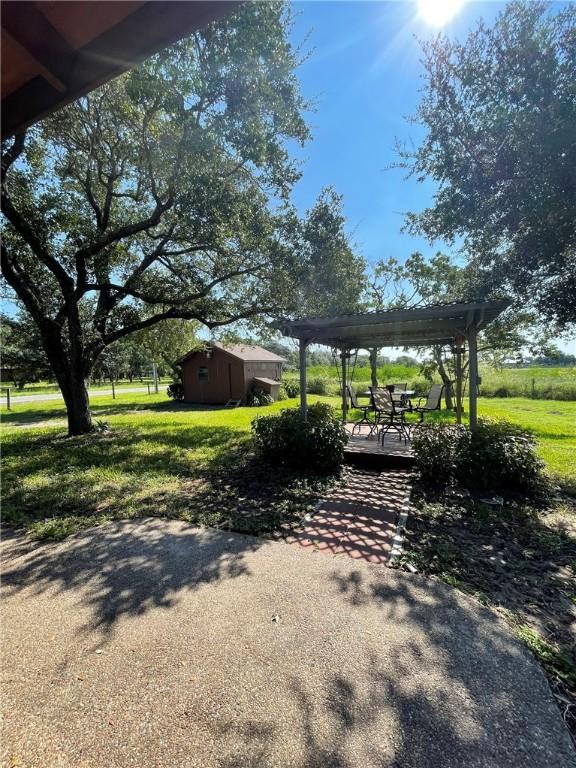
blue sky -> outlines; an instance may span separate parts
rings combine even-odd
[[[429,256],[438,250],[451,251],[442,241],[430,245],[423,239],[402,233],[403,212],[423,210],[431,201],[435,185],[406,178],[405,170],[388,168],[398,160],[395,150],[396,139],[418,143],[423,134],[420,126],[408,123],[407,118],[416,112],[422,73],[420,40],[438,34],[439,29],[425,23],[419,16],[416,0],[397,0],[373,2],[319,0],[293,3],[295,22],[292,37],[295,46],[302,46],[311,53],[299,70],[302,91],[315,105],[315,111],[308,116],[314,138],[299,155],[303,162],[303,175],[294,191],[293,200],[302,212],[311,207],[322,188],[330,184],[343,196],[349,231],[358,249],[369,262],[393,256],[402,261],[417,249]],[[481,17],[490,25],[506,3],[489,2],[465,2],[455,17],[442,28],[442,32],[462,39]],[[573,353],[574,344],[559,341],[559,346]],[[564,4],[552,3],[553,12]]]
[[[292,41],[298,45],[308,37],[305,47],[312,53],[298,70],[304,96],[315,102],[316,111],[309,116],[314,138],[301,154],[304,174],[294,193],[294,200],[302,211],[310,207],[322,187],[330,184],[343,195],[350,232],[363,255],[370,261],[383,257],[394,256],[402,260],[416,249],[431,254],[444,244],[429,245],[425,240],[402,234],[403,211],[420,210],[430,203],[434,188],[432,183],[419,184],[400,169],[387,169],[399,159],[394,148],[396,139],[420,142],[422,127],[407,122],[406,118],[414,114],[419,101],[420,76],[422,72],[419,39],[436,34],[437,30],[419,19],[416,1],[399,0],[391,2],[299,2],[293,3],[296,19]],[[493,2],[469,2],[443,31],[462,37],[480,16],[492,21],[505,4]]]

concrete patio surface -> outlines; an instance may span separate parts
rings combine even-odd
[[[201,531],[178,521],[152,520],[114,522],[85,532],[58,544],[34,544],[11,532],[3,538],[2,662],[2,766],[30,768],[168,768],[237,768],[244,766],[295,768],[523,767],[564,768],[576,765],[574,750],[539,666],[492,612],[443,584],[348,558],[331,558],[281,543],[207,529]]]

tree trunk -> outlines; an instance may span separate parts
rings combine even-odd
[[[373,348],[369,350],[369,357],[371,373],[371,387],[378,387],[377,370],[377,362],[378,348]]]
[[[437,364],[439,373],[445,388],[444,392],[446,407],[449,411],[453,409],[452,392],[452,383],[444,365],[441,349],[440,347],[434,347],[434,358]]]
[[[65,381],[59,382],[66,405],[68,421],[68,431],[69,435],[80,435],[91,431],[92,427],[92,419],[90,409],[88,393],[84,378],[75,376],[72,371],[69,371]]]
[[[83,343],[81,327],[77,315],[73,315],[69,320],[69,345],[63,341],[61,329],[46,326],[40,329],[44,348],[57,382],[61,390],[67,410],[68,426],[69,435],[80,435],[90,432],[92,428],[92,422],[87,384],[93,365],[87,362]]]

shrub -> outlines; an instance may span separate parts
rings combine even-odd
[[[324,474],[337,470],[343,462],[344,448],[347,438],[345,430],[329,405],[322,403],[316,403],[308,408],[308,420],[304,421],[301,417],[299,409],[285,409],[277,416],[261,416],[256,418],[252,425],[253,438],[256,451],[262,459],[272,463],[281,464],[297,469],[311,470]]]
[[[544,472],[544,462],[537,456],[534,438],[531,433],[503,420],[480,419],[476,430],[472,431],[466,426],[437,423],[420,424],[414,431],[413,444],[417,466],[424,482],[429,485],[442,487],[455,482],[475,492],[497,491],[505,495],[537,496],[546,494],[551,486]]]
[[[470,430],[463,425],[428,422],[417,426],[413,431],[412,446],[415,454],[416,466],[423,480],[427,485],[443,487],[453,482],[457,475],[459,458],[465,450],[470,439]]]
[[[307,386],[307,391],[309,394],[324,395],[328,395],[328,383],[326,379],[321,377],[317,377],[309,380]]]
[[[285,393],[287,398],[294,398],[299,396],[300,392],[300,388],[298,384],[293,382],[285,381],[287,382],[283,382],[283,387],[280,389],[283,389]]]
[[[504,420],[479,419],[476,429],[471,435],[467,451],[462,454],[459,463],[459,471],[470,489],[485,491],[498,490],[505,494],[518,494],[530,496],[542,494],[547,490],[548,483],[544,471],[544,463],[537,454],[534,436],[530,432]]]
[[[247,400],[247,405],[251,407],[256,407],[268,405],[274,402],[272,397],[270,394],[259,388],[254,388],[248,393]]]
[[[167,395],[171,398],[176,401],[184,401],[184,391],[183,386],[181,382],[172,382],[167,388]]]

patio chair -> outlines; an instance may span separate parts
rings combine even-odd
[[[370,434],[372,434],[374,427],[374,422],[368,418],[368,413],[375,411],[371,400],[368,405],[360,405],[358,402],[356,393],[351,386],[347,385],[347,392],[352,408],[362,411],[362,417],[359,421],[354,423],[351,435],[353,436],[357,427],[360,435],[361,429],[361,425],[364,424],[368,425],[370,429]]]
[[[395,403],[389,390],[385,388],[372,388],[372,397],[375,413],[375,424],[380,427],[379,438],[384,443],[385,435],[391,430],[396,431],[406,444],[410,437],[405,419],[405,413],[411,409],[404,408]]]
[[[395,383],[387,385],[387,389],[391,392],[392,398],[396,404],[401,406],[405,406],[405,396],[401,394],[396,394],[403,392],[407,389],[407,382],[402,383]]]
[[[416,406],[412,406],[410,410],[413,412],[420,414],[420,422],[422,422],[424,418],[424,414],[435,411],[440,411],[442,398],[444,390],[444,384],[434,384],[431,388],[425,400],[425,405],[420,405],[425,398],[420,398]]]

